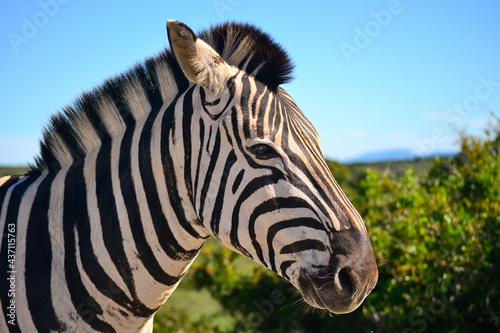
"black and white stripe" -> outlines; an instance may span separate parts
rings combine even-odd
[[[0,178],[0,276],[0,332],[36,331],[121,332],[151,331],[153,315],[173,291],[198,253],[206,238],[212,235],[226,245],[275,271],[300,289],[309,304],[335,312],[351,311],[359,305],[376,281],[377,270],[363,221],[332,177],[322,156],[316,131],[280,84],[289,81],[292,67],[287,55],[269,36],[250,25],[224,24],[203,32],[197,37],[182,23],[169,21],[168,28],[172,51],[167,51],[124,74],[83,95],[72,105],[54,117],[44,134],[40,156],[27,175]],[[15,296],[7,280],[13,273],[15,277]],[[12,299],[15,303],[15,318],[9,316]],[[331,282],[331,289],[322,287]]]

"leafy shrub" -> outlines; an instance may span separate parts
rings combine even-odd
[[[486,132],[486,139],[462,135],[461,153],[449,161],[437,158],[427,177],[417,180],[410,166],[399,180],[394,180],[388,175],[379,175],[369,170],[359,189],[360,212],[368,223],[373,245],[380,263],[380,280],[374,293],[367,301],[375,327],[379,331],[457,332],[500,331],[500,293],[498,279],[500,275],[500,164],[498,153],[500,146],[500,126],[492,126]]]

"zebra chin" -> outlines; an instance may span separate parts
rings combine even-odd
[[[332,247],[333,252],[328,266],[318,267],[309,270],[305,269],[301,270],[298,277],[298,287],[304,299],[309,305],[321,309],[325,309],[336,314],[343,314],[351,312],[357,309],[374,288],[378,279],[378,270],[373,250],[367,236],[360,236],[358,232],[347,231],[340,232]],[[357,246],[353,246],[355,239]],[[342,244],[337,246],[334,244]]]

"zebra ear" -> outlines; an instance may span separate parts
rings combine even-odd
[[[233,75],[231,66],[226,63],[211,47],[202,40],[196,37],[194,33],[189,27],[182,23],[174,20],[167,20],[167,31],[172,51],[182,70],[188,80],[209,90],[216,93],[220,92],[228,78]]]

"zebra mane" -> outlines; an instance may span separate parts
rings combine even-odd
[[[113,136],[125,132],[127,117],[131,116],[136,121],[144,120],[152,108],[170,104],[178,93],[187,89],[189,83],[182,72],[171,50],[165,49],[163,52],[138,64],[128,71],[106,81],[89,92],[85,92],[71,104],[52,116],[48,126],[43,129],[43,137],[40,143],[40,153],[35,159],[35,163],[30,165],[30,173],[40,173],[46,170],[68,166],[82,158],[101,144],[103,135]],[[293,65],[285,50],[268,35],[253,25],[230,22],[211,27],[210,29],[201,31],[198,36],[214,49],[226,62],[242,70],[275,91],[279,86],[292,80]],[[154,105],[156,101],[160,101],[161,105]]]
[[[215,26],[208,30],[202,31],[198,36],[210,45],[226,62],[243,70],[257,80],[265,84],[272,90],[276,90],[279,85],[289,82],[293,79],[292,72],[294,67],[289,57],[282,47],[274,41],[272,37],[259,29],[253,25],[230,22]]]

